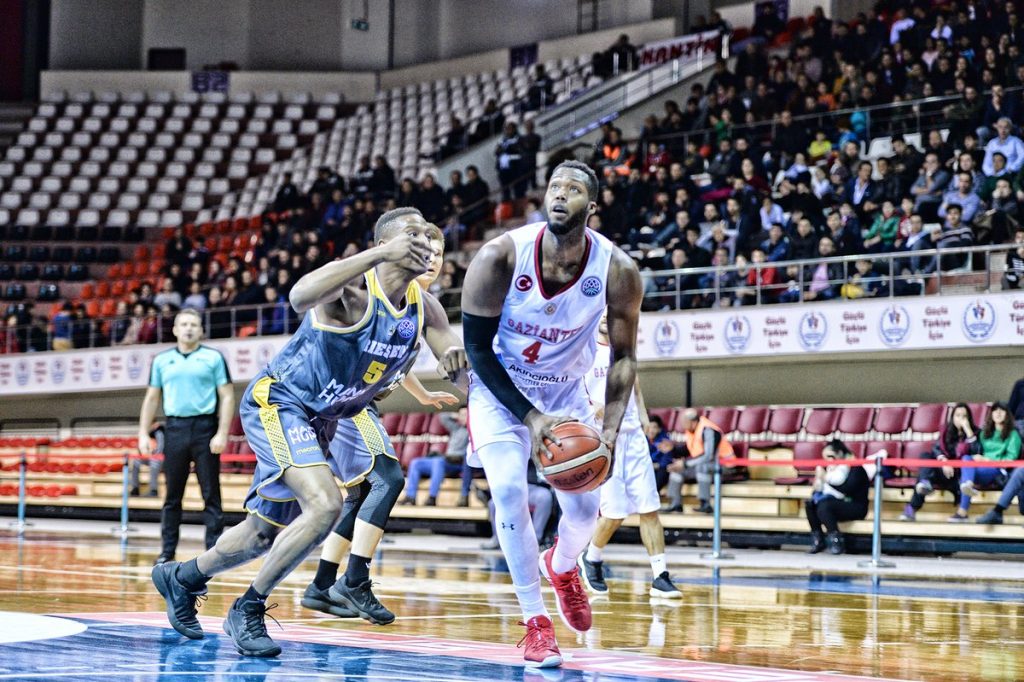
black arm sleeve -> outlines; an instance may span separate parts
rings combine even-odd
[[[465,347],[471,367],[483,383],[506,408],[522,422],[534,406],[517,388],[500,362],[493,349],[493,343],[499,327],[500,317],[484,317],[463,312],[463,335]]]

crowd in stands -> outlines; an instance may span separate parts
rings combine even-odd
[[[780,28],[768,19],[759,23],[730,68],[724,60],[716,64],[708,85],[695,84],[684,105],[668,100],[661,115],[649,114],[633,143],[624,142],[622,131],[607,124],[590,160],[605,180],[594,228],[639,252],[650,270],[731,264],[738,270],[701,278],[650,277],[647,291],[721,287],[729,292],[719,300],[707,293],[683,297],[681,307],[754,303],[753,286],[767,287],[759,298],[764,302],[888,295],[889,279],[878,254],[906,252],[908,256],[894,261],[896,295],[919,293],[925,276],[938,271],[969,270],[974,263],[964,256],[912,256],[918,250],[1016,242],[1008,257],[1004,287],[1020,287],[1024,234],[1019,233],[1024,199],[1024,143],[1019,136],[1024,119],[1022,38],[1015,3],[961,3],[932,7],[896,2],[886,4],[888,14],[862,13],[849,23],[826,19],[820,9],[783,55],[767,47]],[[941,95],[948,99],[918,105],[917,111],[932,109],[933,118],[881,114],[864,108]],[[751,265],[828,256],[864,256],[852,266],[817,264],[780,268]],[[873,135],[891,134],[891,153],[866,157],[868,124]],[[921,132],[921,149],[916,148],[910,132]],[[917,121],[928,122],[930,130],[914,131]]]

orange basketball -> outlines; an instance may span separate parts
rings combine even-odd
[[[588,425],[578,422],[565,422],[552,429],[561,441],[560,447],[549,442],[548,446],[555,458],[549,460],[544,452],[539,456],[543,466],[541,473],[551,486],[561,491],[573,493],[582,493],[594,490],[602,484],[607,477],[611,460],[609,451],[601,441],[599,433]]]

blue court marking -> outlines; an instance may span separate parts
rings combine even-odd
[[[527,682],[555,681],[576,682],[597,680],[613,682],[640,680],[644,682],[671,682],[665,678],[650,676],[638,677],[564,669],[531,670],[520,666],[505,665],[447,655],[437,656],[374,649],[278,640],[283,653],[276,659],[245,658],[237,654],[228,636],[209,632],[203,640],[187,640],[168,628],[133,625],[114,625],[81,620],[89,626],[85,632],[60,639],[0,645],[0,680],[60,680],[68,682],[95,682],[99,679],[145,681],[217,679],[253,682],[268,680],[337,679],[376,682],[457,682],[473,680]]]
[[[876,581],[870,576],[859,576],[814,573],[804,576],[745,576],[694,578],[673,576],[673,582],[680,584],[705,585],[731,585],[823,593],[872,595],[892,597],[924,598],[962,601],[1005,602],[1019,603],[1024,601],[1024,590],[1013,590],[1009,585],[978,581],[949,582],[944,580],[932,581],[916,578],[880,578]]]

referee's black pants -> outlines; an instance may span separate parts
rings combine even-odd
[[[186,488],[189,472],[193,462],[204,502],[203,518],[206,529],[206,548],[212,547],[223,530],[223,519],[219,476],[220,464],[219,455],[211,453],[209,444],[217,429],[218,420],[215,414],[184,418],[168,417],[165,429],[164,460],[163,470],[165,475],[166,493],[161,516],[162,555],[173,556],[177,547],[182,513],[182,499]]]

